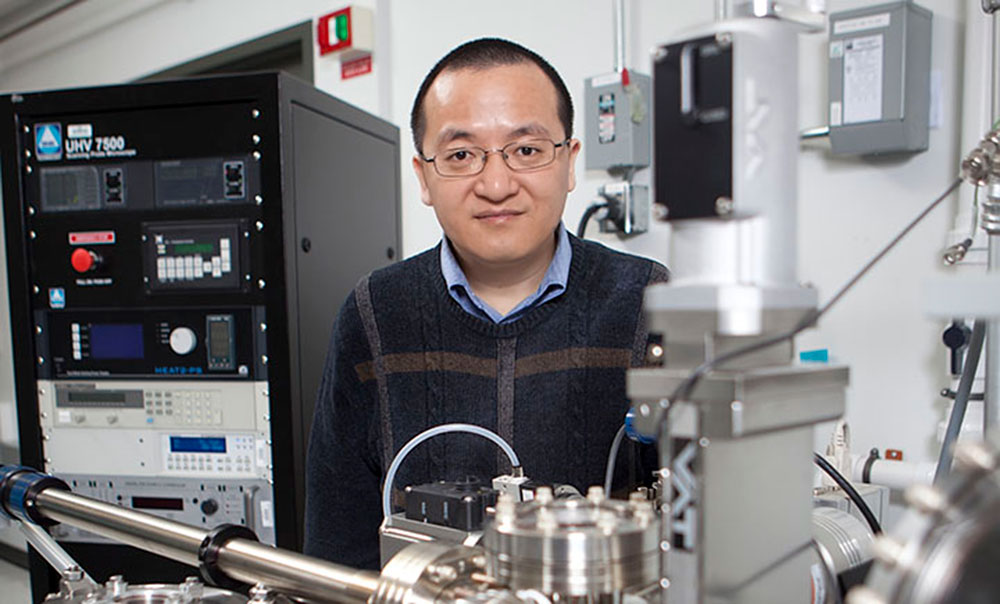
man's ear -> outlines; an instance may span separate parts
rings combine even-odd
[[[418,155],[414,155],[412,159],[412,165],[420,186],[421,194],[421,199],[424,204],[428,206],[433,206],[433,204],[426,180],[424,170],[424,165],[426,162]]]
[[[581,142],[577,139],[571,139],[569,143],[569,162],[568,169],[567,192],[574,190],[576,185],[575,168],[576,160],[581,148]]]

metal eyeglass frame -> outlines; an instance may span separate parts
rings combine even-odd
[[[452,152],[461,150],[474,151],[478,150],[482,152],[481,164],[478,170],[465,174],[442,174],[435,161],[440,154],[430,157],[426,157],[419,152],[420,159],[433,165],[436,173],[443,178],[461,178],[475,176],[483,172],[485,168],[489,154],[499,152],[504,163],[509,169],[515,172],[525,172],[545,167],[554,163],[558,149],[562,147],[568,147],[572,137],[568,137],[559,143],[550,139],[540,138],[531,139],[527,141],[514,141],[500,148],[487,149],[475,146],[466,146],[448,150]],[[534,141],[544,141],[553,144],[553,153],[551,159],[546,163],[525,168],[516,168],[509,163],[507,149],[519,145],[523,145]]]

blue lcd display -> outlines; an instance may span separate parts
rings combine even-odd
[[[226,453],[226,441],[224,437],[188,437],[170,436],[170,448],[172,453]]]
[[[90,358],[95,359],[140,359],[144,358],[143,333],[143,324],[91,324],[89,331],[89,340]]]

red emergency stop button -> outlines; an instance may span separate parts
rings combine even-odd
[[[71,254],[71,263],[74,269],[80,273],[84,273],[94,269],[97,263],[98,259],[97,255],[84,248],[78,248]]]

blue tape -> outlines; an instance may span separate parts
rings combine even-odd
[[[829,353],[828,349],[816,349],[818,350],[802,351],[799,354],[800,362],[829,363]]]

